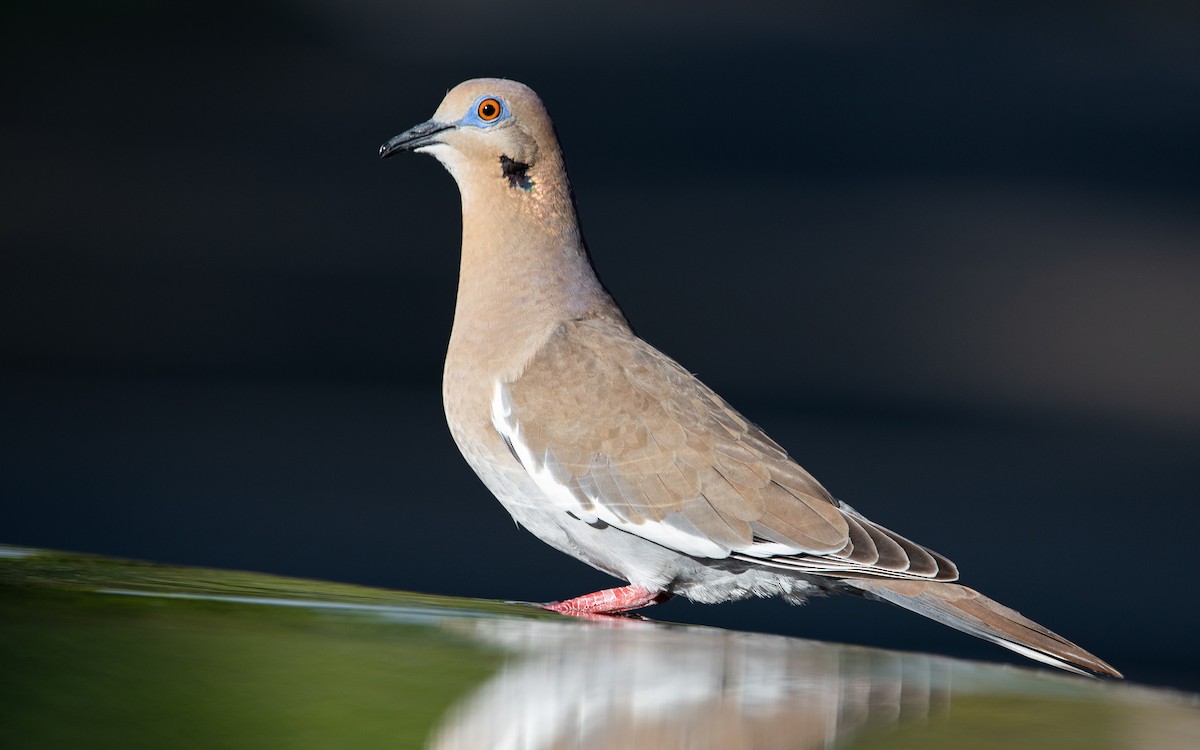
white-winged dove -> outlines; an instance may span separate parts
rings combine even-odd
[[[636,336],[594,271],[576,217],[574,199],[553,124],[537,94],[519,82],[478,78],[452,88],[431,119],[387,141],[379,152],[383,158],[404,150],[432,154],[459,184],[462,206],[462,258],[454,322],[444,371],[443,401],[451,433],[466,460],[518,523],[550,545],[630,584],[548,606],[562,613],[616,613],[640,608],[679,595],[706,604],[757,596],[780,596],[795,604],[813,596],[842,591],[888,601],[1037,660],[1072,671],[1121,676],[1112,667],[1076,645],[977,592],[954,582],[959,572],[950,560],[874,523],[829,493],[777,444],[680,365]]]

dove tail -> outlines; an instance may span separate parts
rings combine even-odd
[[[1079,674],[1095,673],[1120,678],[1121,674],[1108,664],[1078,646],[1007,607],[965,586],[946,582],[863,579],[844,579],[843,583],[859,591],[865,596],[895,604],[967,633],[999,645],[1038,661]]]

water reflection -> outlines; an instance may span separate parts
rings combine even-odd
[[[863,728],[919,721],[943,712],[948,704],[950,661],[934,657],[888,653],[776,637],[699,628],[679,628],[629,620],[579,627],[572,623],[512,620],[457,622],[470,636],[513,653],[513,658],[499,674],[456,706],[434,735],[428,747],[438,750],[487,747],[495,750],[685,748],[723,750],[833,747]]]
[[[6,748],[99,747],[201,747],[553,749],[566,748],[799,748],[959,750],[963,748],[1195,750],[1200,732],[1200,697],[1060,674],[752,634],[632,620],[585,622],[551,616],[528,607],[224,571],[177,568],[0,546],[0,743]]]

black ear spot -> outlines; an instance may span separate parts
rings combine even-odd
[[[506,155],[502,155],[499,159],[503,176],[508,179],[510,187],[520,188],[527,191],[531,189],[534,184],[533,180],[528,177],[527,172],[530,165],[512,159]]]

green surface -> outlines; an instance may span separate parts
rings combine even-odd
[[[927,750],[931,748],[971,748],[975,750],[1009,750],[1013,748],[1046,747],[1061,750],[1102,750],[1127,746],[1119,731],[1119,711],[1109,702],[1078,699],[1048,699],[1038,695],[984,695],[958,697],[945,715],[934,721],[907,724],[901,727],[890,727],[865,733],[851,746],[857,750]]]
[[[0,547],[0,748],[299,748],[314,747],[467,748],[860,748],[1190,748],[1200,734],[1196,697],[1056,674],[767,636],[621,619],[569,620],[528,606],[392,592],[347,585]]]
[[[435,722],[453,702],[498,669],[502,656],[442,629],[416,623],[435,599],[247,574],[165,568],[104,559],[55,555],[0,560],[0,747],[323,747],[419,747]],[[252,597],[362,604],[396,609],[334,609],[249,603]],[[97,589],[247,597],[245,602],[96,593]]]

